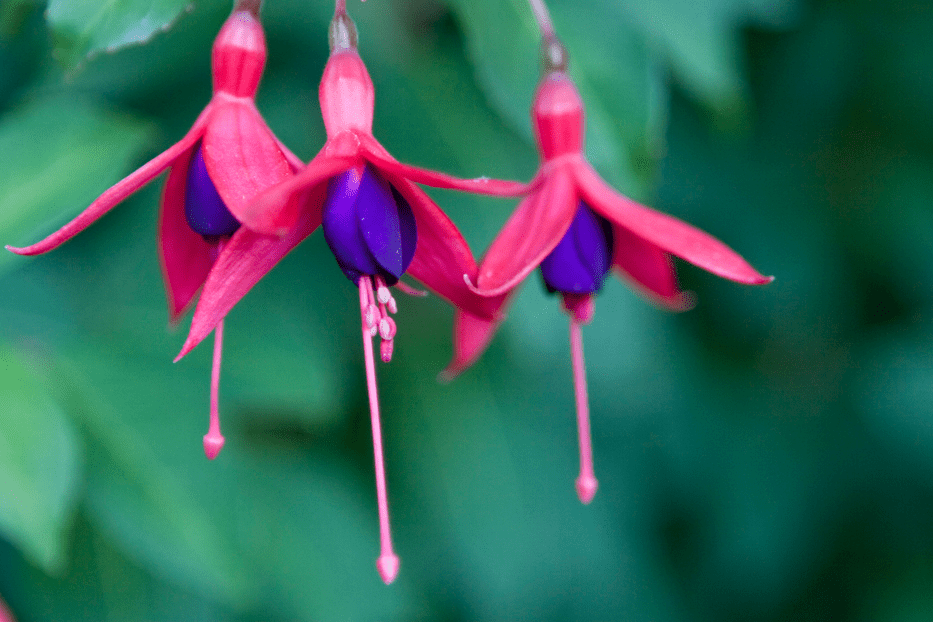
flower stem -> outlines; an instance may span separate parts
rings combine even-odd
[[[362,330],[367,384],[371,416],[375,469],[378,509],[380,528],[380,555],[376,563],[380,576],[386,584],[390,584],[396,577],[399,566],[399,560],[393,550],[391,539],[381,428],[372,339],[372,333],[367,314],[375,302],[372,285],[368,277],[364,275],[359,281],[360,301],[362,321]]]
[[[246,11],[257,17],[258,17],[261,8],[262,0],[236,0],[234,8],[234,12],[241,11]]]
[[[537,22],[543,38],[547,41],[551,41],[556,40],[556,36],[549,12],[544,0],[529,0],[529,4]]]
[[[581,323],[572,316],[570,322],[570,344],[574,379],[580,459],[580,472],[575,484],[578,495],[582,503],[587,504],[591,502],[597,490],[598,483],[594,476],[587,388],[583,350]]]
[[[216,458],[224,444],[225,440],[221,433],[219,417],[219,389],[220,373],[223,343],[223,327],[224,323],[222,319],[214,329],[214,346],[211,381],[210,416],[209,431],[203,438],[204,451],[208,458],[212,460]]]

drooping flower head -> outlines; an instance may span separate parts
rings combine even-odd
[[[544,72],[535,96],[532,115],[541,163],[530,190],[486,252],[473,287],[475,292],[488,298],[496,307],[491,315],[478,316],[459,309],[454,328],[455,355],[446,373],[451,377],[466,369],[480,356],[503,318],[502,312],[520,282],[538,267],[548,290],[561,295],[563,308],[570,317],[570,339],[574,372],[581,468],[575,485],[582,503],[591,502],[597,486],[592,464],[587,393],[582,350],[581,325],[589,322],[593,313],[593,296],[601,289],[611,269],[655,303],[672,310],[685,310],[693,304],[690,296],[679,289],[672,257],[676,256],[721,277],[745,284],[766,284],[773,279],[760,274],[735,252],[713,237],[677,219],[647,208],[615,192],[594,170],[583,154],[584,112],[582,101],[566,69],[567,53],[554,34],[542,2],[531,1],[542,26]]]
[[[213,96],[188,133],[180,140],[106,191],[70,222],[43,240],[25,248],[6,248],[21,255],[41,254],[54,249],[82,231],[130,195],[165,171],[169,171],[160,206],[158,233],[159,254],[172,322],[178,320],[196,296],[220,251],[243,221],[242,215],[252,198],[262,191],[290,177],[304,165],[273,134],[256,108],[254,100],[266,59],[265,36],[258,17],[260,0],[239,0],[214,41],[212,53]],[[217,399],[223,324],[218,324],[215,336],[215,351],[212,378],[210,430],[204,439],[205,451],[210,458],[215,458],[224,442],[219,427]]]
[[[319,98],[328,139],[322,149],[300,173],[267,190],[236,216],[245,226],[232,236],[207,279],[193,319],[189,336],[178,358],[183,357],[215,328],[231,308],[288,252],[320,226],[342,272],[359,290],[361,325],[372,424],[381,546],[377,567],[386,584],[396,577],[399,562],[391,543],[372,337],[379,335],[381,360],[391,361],[397,327],[392,316],[399,309],[390,287],[409,293],[417,292],[399,280],[406,272],[445,299],[479,317],[489,317],[494,304],[469,290],[463,275],[476,276],[476,264],[466,242],[452,222],[414,182],[494,194],[515,194],[524,188],[522,184],[484,179],[464,180],[398,163],[373,136],[374,87],[357,49],[357,30],[339,0],[330,29],[331,53],[320,84]]]

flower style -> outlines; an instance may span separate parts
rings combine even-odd
[[[303,167],[303,163],[275,137],[256,108],[254,100],[266,59],[265,37],[258,16],[260,0],[240,0],[214,41],[212,53],[213,97],[183,138],[106,191],[73,220],[43,240],[25,248],[6,248],[21,255],[35,255],[53,250],[82,231],[122,201],[165,171],[169,171],[161,202],[158,230],[160,259],[172,322],[177,321],[197,294],[222,248],[239,227],[250,200],[261,191],[288,178]],[[213,460],[225,442],[219,428],[218,391],[223,325],[218,323],[215,335],[215,348],[212,375],[210,429],[204,440],[205,453]]]
[[[437,294],[478,317],[489,317],[494,304],[471,291],[462,276],[476,277],[476,264],[464,238],[441,210],[414,182],[491,194],[518,194],[525,185],[486,179],[460,180],[447,175],[400,164],[373,137],[374,87],[356,48],[356,27],[346,13],[344,3],[338,0],[330,31],[331,54],[321,80],[319,95],[328,140],[319,153],[301,172],[270,189],[236,215],[245,226],[231,237],[206,281],[180,359],[205,338],[243,296],[292,249],[321,225],[327,242],[347,278],[358,287],[367,382],[372,424],[381,549],[376,567],[386,584],[395,579],[399,564],[391,542],[372,337],[381,336],[380,358],[388,363],[393,355],[397,304],[389,288],[395,286],[409,294],[420,293],[398,280],[406,272]]]
[[[760,274],[726,245],[686,223],[643,206],[617,193],[601,179],[583,155],[584,111],[578,91],[566,71],[566,52],[553,35],[545,37],[543,49],[545,73],[538,88],[531,113],[542,163],[525,197],[486,253],[480,265],[473,291],[490,299],[497,312],[483,317],[458,309],[454,330],[455,356],[445,373],[452,377],[470,366],[485,348],[503,318],[502,310],[521,281],[539,266],[548,291],[561,294],[564,308],[570,318],[570,337],[574,374],[581,466],[576,488],[582,503],[590,503],[598,486],[593,472],[586,387],[580,325],[590,322],[593,312],[592,296],[600,290],[611,267],[651,301],[672,310],[685,310],[693,304],[690,296],[679,289],[672,259],[674,255],[719,276],[744,284],[764,284],[774,279]]]

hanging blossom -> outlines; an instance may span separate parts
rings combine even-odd
[[[260,192],[290,177],[303,167],[303,163],[276,138],[256,108],[254,100],[266,60],[265,36],[258,17],[261,0],[240,0],[214,40],[212,54],[213,97],[183,138],[106,191],[73,220],[43,240],[25,248],[6,247],[11,251],[23,255],[35,255],[53,250],[82,231],[129,196],[164,172],[169,171],[161,202],[158,229],[158,246],[171,320],[177,321],[194,299],[221,251],[238,229],[251,199]],[[211,459],[216,457],[225,442],[220,430],[218,399],[223,326],[221,322],[216,325],[211,387],[210,424],[204,439],[205,454]]]
[[[579,438],[580,472],[575,484],[581,502],[590,503],[598,486],[593,470],[588,401],[580,326],[589,322],[593,314],[593,296],[601,289],[611,268],[642,294],[659,305],[677,311],[692,307],[691,297],[679,288],[672,259],[674,255],[721,277],[745,284],[765,284],[774,279],[760,274],[730,248],[709,235],[677,219],[647,208],[616,192],[601,179],[583,155],[584,111],[580,95],[566,71],[566,52],[549,28],[544,28],[544,72],[532,108],[533,123],[542,163],[538,173],[529,185],[530,190],[487,251],[471,288],[494,304],[492,314],[476,315],[458,308],[454,329],[455,356],[445,373],[449,379],[466,369],[480,356],[504,317],[503,312],[520,282],[538,267],[549,292],[562,295],[562,308],[570,318],[570,338]]]
[[[378,395],[372,338],[380,336],[380,360],[390,362],[397,328],[392,316],[399,309],[390,286],[410,294],[424,294],[399,281],[406,272],[440,296],[477,317],[490,317],[495,304],[471,291],[463,276],[476,277],[476,264],[469,247],[453,223],[414,182],[484,193],[513,195],[524,190],[523,184],[485,179],[464,180],[398,163],[373,137],[374,86],[357,51],[357,30],[339,0],[329,34],[331,53],[320,84],[319,97],[328,140],[317,156],[298,174],[260,195],[238,216],[244,225],[223,249],[205,283],[187,339],[176,361],[187,354],[220,323],[233,306],[286,254],[320,226],[342,272],[359,290],[361,325],[372,428],[380,536],[380,554],[375,565],[387,585],[395,579],[400,564],[391,541]]]

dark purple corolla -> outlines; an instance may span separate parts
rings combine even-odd
[[[598,215],[580,200],[576,213],[570,227],[553,250],[542,260],[540,267],[547,289],[552,293],[559,292],[563,294],[587,294],[596,293],[601,289],[612,264],[612,229],[610,223]]]
[[[185,218],[190,228],[210,243],[218,238],[231,235],[239,228],[240,223],[230,212],[224,203],[209,175],[203,156],[203,148],[199,145],[189,165],[186,181],[186,190],[184,200]]]
[[[395,285],[414,259],[417,237],[416,223],[411,207],[401,194],[367,164],[350,169],[332,178],[329,183],[322,216],[322,227],[326,242],[334,254],[343,272],[352,283],[357,284],[362,276],[371,275],[381,279],[387,287]]]

